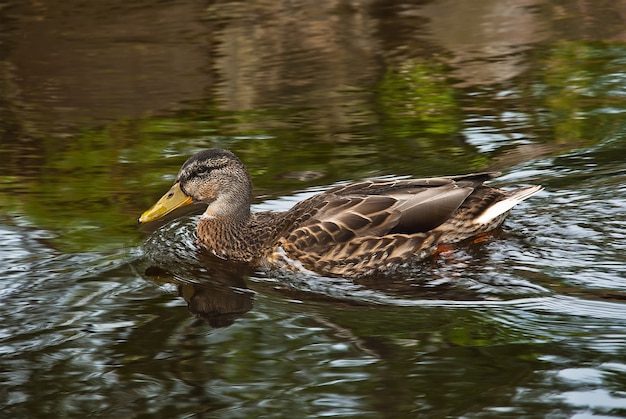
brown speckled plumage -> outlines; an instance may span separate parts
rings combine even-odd
[[[420,260],[430,255],[439,244],[456,242],[493,229],[502,223],[511,207],[542,189],[537,185],[510,191],[501,190],[482,184],[499,174],[490,172],[440,178],[367,181],[337,187],[305,199],[286,212],[250,212],[251,181],[245,166],[235,155],[225,150],[211,149],[191,157],[182,167],[176,182],[185,195],[209,205],[198,224],[197,233],[200,242],[220,258],[249,263],[254,266],[295,264],[317,272],[346,277],[355,277],[386,271],[407,262]]]

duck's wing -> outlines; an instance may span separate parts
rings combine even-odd
[[[316,253],[320,255],[332,251],[332,247],[356,240],[360,242],[365,238],[373,240],[396,234],[411,235],[428,232],[448,220],[474,190],[486,180],[496,176],[496,173],[480,173],[455,177],[377,181],[366,181],[335,188],[301,202],[292,209],[293,222],[289,230],[285,235],[284,240],[300,251]]]

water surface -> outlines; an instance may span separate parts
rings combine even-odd
[[[0,8],[0,313],[0,407],[10,417],[427,417],[626,417],[626,160],[626,4],[622,1],[503,1],[223,2],[9,2]],[[504,172],[494,183],[504,188],[542,183],[546,190],[515,208],[503,227],[478,244],[469,242],[388,277],[348,280],[311,275],[256,271],[212,259],[195,248],[193,231],[199,209],[159,227],[138,227],[136,217],[168,189],[182,161],[207,147],[226,147],[238,154],[250,169],[255,187],[254,210],[284,210],[313,193],[347,181],[378,177],[451,175],[487,169]]]

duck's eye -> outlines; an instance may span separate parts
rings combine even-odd
[[[205,166],[198,166],[200,167],[196,168],[195,172],[197,175],[201,175],[208,172],[209,170],[209,168]]]

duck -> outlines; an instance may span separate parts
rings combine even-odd
[[[539,184],[511,190],[503,190],[484,183],[498,176],[500,172],[484,172],[442,177],[365,180],[336,186],[296,203],[291,209],[282,212],[272,211],[251,212],[252,179],[244,163],[232,152],[224,149],[212,148],[200,152],[187,159],[181,167],[171,188],[151,207],[138,218],[140,223],[154,222],[178,209],[194,203],[204,203],[207,207],[196,223],[197,244],[220,259],[247,264],[254,268],[287,267],[335,277],[353,278],[390,272],[402,266],[424,260],[435,253],[440,246],[453,244],[495,229],[500,226],[512,208],[543,189]]]

